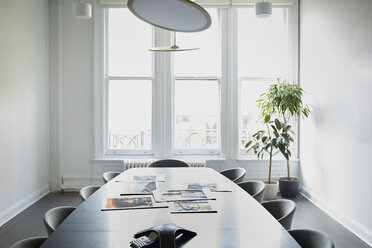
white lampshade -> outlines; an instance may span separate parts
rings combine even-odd
[[[272,3],[270,2],[257,2],[255,5],[256,17],[262,18],[263,17],[270,17],[272,13]]]
[[[80,2],[78,3],[74,3],[73,6],[73,13],[75,18],[82,19],[88,19],[92,17],[92,5],[89,3],[84,3]]]

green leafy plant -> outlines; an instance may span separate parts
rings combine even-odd
[[[253,134],[247,143],[246,142],[245,148],[248,148],[248,152],[252,150],[256,154],[258,159],[263,159],[264,154],[267,153],[269,156],[269,167],[268,180],[268,184],[271,184],[272,157],[278,153],[290,140],[291,138],[282,134],[284,129],[286,128],[282,122],[278,119],[271,120],[271,115],[265,114],[263,116],[264,124],[267,130],[260,130]]]
[[[260,95],[260,99],[257,100],[260,111],[260,118],[264,119],[268,116],[275,115],[279,117],[275,121],[275,126],[280,137],[276,146],[286,159],[287,163],[287,179],[290,180],[290,167],[289,160],[291,155],[290,146],[294,141],[291,135],[296,135],[289,124],[289,123],[292,118],[306,118],[310,115],[310,110],[308,106],[303,104],[302,99],[304,92],[300,85],[287,83],[278,79],[278,82],[270,85],[268,92]]]

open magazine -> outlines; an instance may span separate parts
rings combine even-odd
[[[202,189],[200,190],[172,190],[162,191],[156,190],[152,192],[154,196],[156,202],[163,202],[182,201],[203,200],[215,200],[215,198],[210,195],[211,191],[208,189]]]
[[[132,175],[126,178],[120,179],[121,180],[116,180],[116,182],[133,181],[137,181],[135,182],[142,181],[157,181],[164,182],[165,180],[165,174],[150,174],[148,175]]]
[[[152,195],[152,191],[157,190],[157,182],[155,181],[130,181],[126,182],[121,182],[122,187],[122,191],[120,195]]]
[[[231,183],[186,183],[184,184],[185,189],[190,190],[196,190],[209,189],[213,192],[232,192],[232,190]]]
[[[152,196],[123,196],[125,197],[115,198],[108,198],[103,200],[102,208],[101,209],[102,211],[109,210],[121,210],[138,209],[142,209],[161,208],[165,208],[169,206],[157,204],[154,201]]]
[[[217,211],[210,201],[177,201],[170,203],[170,209],[172,214],[193,213],[217,213]]]

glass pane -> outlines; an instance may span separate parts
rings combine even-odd
[[[240,77],[275,77],[288,78],[288,66],[289,62],[288,49],[288,37],[287,10],[280,8],[273,8],[271,18],[256,18],[254,8],[250,8],[246,9],[238,9],[238,69]]]
[[[218,149],[218,132],[219,120],[218,116],[219,104],[219,89],[217,81],[189,81],[177,80],[175,86],[175,116],[174,141],[175,149]]]
[[[262,120],[259,119],[259,113],[258,107],[256,102],[259,98],[260,95],[268,90],[270,82],[260,81],[242,81],[241,84],[240,109],[241,109],[240,117],[241,121],[240,125],[241,129],[241,133],[240,146],[243,150],[245,145],[248,141],[249,137],[259,130],[264,129],[264,125],[262,124]]]
[[[111,80],[109,83],[108,98],[108,149],[151,149],[151,137],[152,115],[152,82],[149,80],[130,80],[126,81],[122,80]]]
[[[190,33],[177,33],[177,44],[181,47],[195,47],[200,48],[199,50],[184,52],[174,53],[174,58],[175,64],[174,70],[175,76],[220,76],[220,40],[218,11],[215,9],[207,9],[211,16],[212,20],[212,24],[210,28],[202,32]]]
[[[152,46],[152,29],[150,25],[135,17],[128,9],[115,8],[109,9],[108,22],[108,70],[109,76],[152,76],[151,61],[151,53],[148,49]]]

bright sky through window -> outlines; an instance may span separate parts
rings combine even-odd
[[[238,66],[239,76],[248,77],[282,77],[286,78],[288,74],[288,29],[287,10],[280,8],[273,8],[272,15],[270,18],[257,18],[253,8],[243,8],[238,10]]]
[[[151,25],[145,23],[136,17],[127,9],[116,8],[112,9],[109,9],[108,22],[108,70],[109,76],[152,76],[151,60],[152,54],[148,50],[152,45],[152,30]]]
[[[191,81],[176,81],[175,90],[175,141],[175,149],[218,149],[218,123],[219,102],[218,85],[217,81],[203,81],[199,80]]]

